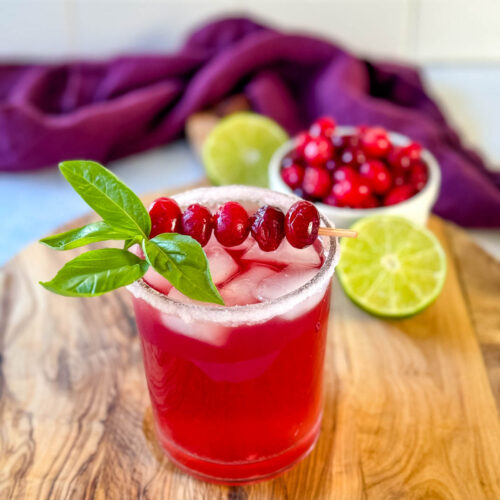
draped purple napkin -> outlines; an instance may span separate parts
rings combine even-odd
[[[291,133],[295,133],[320,115],[333,115],[341,125],[360,124],[381,125],[390,130],[401,132],[420,142],[433,152],[441,165],[443,184],[435,210],[437,214],[463,225],[481,227],[500,227],[500,174],[488,172],[479,156],[464,147],[436,104],[427,93],[417,71],[404,66],[360,60],[332,43],[308,36],[282,33],[246,19],[227,19],[209,24],[195,32],[177,53],[170,55],[126,56],[104,62],[77,62],[53,65],[0,65],[0,170],[9,171],[27,170],[54,164],[65,159],[84,158],[105,162],[166,143],[182,135],[185,120],[190,114],[213,104],[232,93],[245,92],[256,110],[277,120]]]

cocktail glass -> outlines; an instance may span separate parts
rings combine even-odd
[[[273,477],[292,466],[311,452],[318,438],[322,414],[322,383],[330,300],[331,279],[339,256],[338,242],[335,238],[321,237],[323,263],[311,279],[298,289],[274,300],[242,306],[224,307],[191,302],[183,303],[172,300],[140,280],[130,286],[142,348],[145,371],[158,439],[168,456],[177,466],[200,479],[227,484],[243,484]],[[203,204],[213,211],[219,205],[231,200],[238,201],[251,210],[265,204],[274,205],[285,211],[299,198],[260,188],[236,186],[197,189],[174,196],[182,209],[194,202]],[[321,216],[322,225],[330,227],[329,221]]]

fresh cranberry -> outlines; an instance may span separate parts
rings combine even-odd
[[[336,126],[336,122],[332,118],[328,117],[321,117],[314,122],[311,126],[309,130],[311,136],[321,136],[329,138],[333,135]]]
[[[323,203],[324,203],[331,206],[344,206],[340,204],[336,197],[333,193],[333,188],[332,191],[325,197],[321,200],[322,202]]]
[[[353,208],[362,208],[365,201],[371,193],[369,188],[365,181],[360,176],[356,175],[356,177],[347,178],[337,182],[333,185],[331,193],[336,199],[338,206],[347,206]]]
[[[313,204],[306,201],[298,201],[290,207],[286,215],[285,224],[285,233],[288,241],[294,248],[303,248],[312,244],[317,238],[320,221],[318,212],[316,208]]]
[[[305,193],[314,198],[321,198],[327,194],[330,190],[332,182],[331,183],[330,173],[325,169],[317,167],[306,167],[302,186]]]
[[[312,200],[312,198],[306,193],[302,187],[297,187],[299,188],[295,188],[293,191],[295,195],[306,200]]]
[[[392,178],[390,173],[385,164],[378,160],[370,160],[361,165],[359,172],[362,178],[363,177],[373,192],[380,195],[386,193],[390,188],[392,184]]]
[[[343,165],[334,170],[332,174],[333,181],[336,182],[341,181],[345,179],[352,179],[357,177],[357,173],[352,167]]]
[[[361,208],[369,209],[379,207],[380,203],[379,199],[375,196],[371,194],[369,194],[364,200],[362,204]]]
[[[415,190],[413,186],[406,184],[405,185],[397,186],[393,187],[385,197],[384,200],[384,205],[387,206],[394,205],[402,202],[410,198],[415,194]]]
[[[236,246],[242,243],[247,238],[250,228],[250,223],[248,215],[243,206],[236,202],[230,201],[219,207],[213,218],[214,230],[214,234],[219,243],[224,246],[229,247]]]
[[[395,172],[393,176],[393,186],[401,186],[407,183],[407,177],[408,177],[406,172],[395,170]]]
[[[326,162],[325,167],[329,172],[332,172],[341,165],[339,161],[337,159],[331,158]]]
[[[361,148],[355,147],[347,147],[342,153],[340,157],[342,163],[348,165],[356,167],[366,162],[366,156],[364,152]]]
[[[203,248],[208,242],[212,233],[213,224],[212,223],[212,216],[208,209],[199,204],[192,204],[182,213],[180,232],[182,234],[190,236],[200,243]]]
[[[410,171],[409,180],[411,184],[417,192],[422,190],[426,184],[428,180],[428,170],[426,164],[422,162],[416,162],[411,166]]]
[[[345,136],[338,135],[334,135],[331,137],[331,141],[334,148],[335,152],[341,152],[341,151],[345,146],[344,138]]]
[[[281,171],[281,176],[284,181],[290,188],[294,189],[300,186],[304,178],[304,167],[296,163],[292,163],[291,165],[284,167]]]
[[[333,146],[337,149],[341,149],[349,147],[356,148],[359,146],[359,137],[356,133],[351,135],[336,135],[331,138]]]
[[[406,170],[405,171],[409,170],[412,164],[420,160],[422,148],[417,142],[412,142],[407,145],[396,149],[389,157],[389,161],[392,166],[396,169]]]
[[[310,133],[306,132],[302,132],[297,135],[297,136],[295,140],[295,145],[294,154],[298,156],[299,158],[303,158],[304,156],[304,151],[306,146],[311,139]]]
[[[333,148],[331,142],[327,139],[323,137],[311,137],[305,146],[303,155],[305,160],[311,165],[316,166],[323,166],[333,155]]]
[[[284,227],[285,217],[284,213],[278,208],[266,205],[259,208],[256,213],[252,216],[251,229],[251,234],[257,242],[261,250],[268,252],[276,250],[285,236],[285,231]]]
[[[300,162],[301,158],[301,156],[298,151],[295,149],[291,151],[282,159],[281,165],[283,169],[284,168],[293,164],[296,163]]]
[[[372,127],[365,130],[361,137],[361,146],[366,154],[371,157],[382,158],[387,156],[391,149],[391,143],[386,130],[380,127]]]
[[[181,215],[181,210],[175,200],[165,197],[161,197],[156,199],[155,199],[149,208],[149,213],[152,225],[149,237],[152,238],[159,234],[179,231]]]

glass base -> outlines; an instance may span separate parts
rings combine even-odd
[[[293,446],[279,454],[256,461],[240,462],[221,462],[205,459],[190,453],[176,445],[171,441],[164,438],[157,432],[160,443],[167,456],[178,468],[200,480],[227,485],[241,485],[259,482],[265,480],[272,479],[292,467],[311,453],[318,439],[321,421],[321,416],[310,432]]]

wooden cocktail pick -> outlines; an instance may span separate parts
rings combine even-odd
[[[346,237],[353,238],[357,237],[358,232],[350,229],[333,228],[325,227],[319,227],[318,234],[322,236],[341,237]]]

